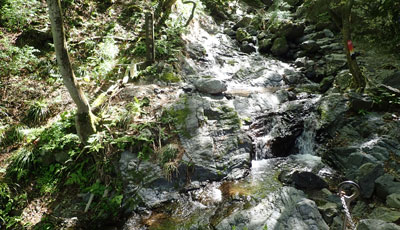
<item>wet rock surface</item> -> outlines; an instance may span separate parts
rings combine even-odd
[[[377,229],[386,230],[400,230],[400,226],[397,225],[392,223],[388,223],[384,221],[375,219],[363,219],[365,220],[361,220],[357,228],[357,230],[373,230]]]
[[[129,198],[141,200],[143,206],[130,209],[131,216],[122,229],[208,229],[229,230],[234,229],[341,229],[343,208],[336,190],[339,182],[350,179],[356,181],[361,187],[361,201],[353,202],[350,207],[359,221],[357,229],[398,229],[400,178],[400,148],[400,121],[396,112],[382,113],[376,107],[374,98],[350,91],[351,82],[340,36],[329,29],[309,26],[292,14],[303,1],[291,1],[278,6],[282,14],[276,20],[276,25],[256,30],[254,26],[254,17],[241,14],[235,22],[224,22],[225,27],[217,25],[203,14],[201,25],[195,18],[190,34],[185,35],[189,58],[182,65],[182,73],[189,82],[180,99],[170,106],[182,115],[178,127],[180,131],[179,140],[185,152],[175,175],[168,181],[163,175],[162,169],[155,163],[138,161],[136,153],[122,152],[119,168],[124,179],[125,200],[127,205]],[[393,72],[384,82],[396,89],[396,76]],[[375,197],[384,203],[369,205]],[[137,182],[137,174],[143,179]]]
[[[317,230],[329,228],[322,218],[314,202],[306,198],[304,193],[291,187],[284,187],[279,190],[271,194],[257,205],[253,208],[235,213],[222,221],[216,226],[216,229],[221,230],[231,230],[234,225],[242,229],[246,227],[253,230],[258,229],[313,229]]]

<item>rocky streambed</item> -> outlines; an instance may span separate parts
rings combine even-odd
[[[239,6],[232,14],[230,19],[218,25],[212,17],[206,14],[200,2],[188,33],[184,35],[187,57],[181,62],[183,82],[179,99],[168,107],[180,119],[176,124],[179,130],[179,148],[183,149],[178,165],[166,176],[165,169],[155,162],[139,160],[138,153],[127,151],[122,153],[119,166],[124,182],[124,205],[128,218],[121,230],[158,229],[215,229],[220,230],[243,229],[342,229],[343,207],[337,192],[337,184],[348,179],[356,181],[361,187],[361,196],[351,204],[353,218],[358,224],[358,229],[399,229],[400,211],[400,148],[399,140],[400,120],[397,112],[382,112],[375,106],[371,97],[355,93],[348,89],[350,82],[340,36],[326,28],[322,29],[305,23],[301,16],[301,1],[280,1],[273,6],[276,13],[274,26],[262,29],[257,26],[257,10]],[[397,86],[393,83],[394,75],[389,75],[383,80],[392,82],[391,87],[395,92]]]

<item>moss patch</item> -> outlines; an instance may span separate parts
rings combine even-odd
[[[170,73],[166,73],[162,74],[160,79],[163,81],[171,83],[176,83],[181,81],[181,78],[177,75],[173,73],[169,72]]]
[[[179,104],[171,108],[164,110],[161,120],[162,123],[166,124],[170,124],[174,125],[177,129],[178,132],[186,137],[190,137],[190,135],[186,127],[186,122],[187,118],[191,112],[190,108],[189,107],[187,97],[185,97],[181,102],[181,104]]]

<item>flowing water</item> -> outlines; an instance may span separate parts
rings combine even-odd
[[[200,188],[180,194],[180,199],[169,202],[162,207],[147,213],[146,217],[133,216],[125,225],[124,229],[148,229],[152,230],[185,229],[214,229],[225,218],[233,213],[254,207],[284,185],[277,179],[283,170],[292,172],[296,170],[313,171],[318,174],[327,174],[331,173],[330,169],[323,165],[320,158],[314,155],[315,145],[316,116],[313,112],[313,108],[318,101],[319,97],[315,95],[308,95],[294,104],[300,104],[308,112],[303,113],[303,131],[295,142],[297,153],[288,157],[278,157],[265,159],[266,153],[261,153],[268,148],[268,143],[272,136],[268,133],[253,138],[256,153],[251,162],[251,167],[249,175],[239,180],[204,183]],[[189,27],[188,33],[183,36],[186,42],[189,55],[184,73],[189,81],[193,80],[200,76],[211,76],[224,81],[227,85],[227,94],[233,97],[226,102],[236,110],[240,118],[250,122],[243,124],[242,129],[248,133],[253,132],[250,123],[255,121],[262,113],[282,111],[282,107],[289,107],[294,105],[278,94],[290,87],[285,83],[284,76],[289,74],[296,75],[298,71],[289,64],[270,57],[261,56],[258,52],[247,54],[240,51],[237,42],[224,33],[224,25],[217,25],[211,17],[204,13],[203,7],[199,2],[195,17]]]

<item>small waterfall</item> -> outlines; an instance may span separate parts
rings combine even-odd
[[[298,146],[299,154],[305,154],[316,155],[314,154],[315,142],[316,130],[317,122],[317,118],[315,113],[310,113],[304,120],[304,130],[301,135],[297,138],[296,143],[297,148]]]

